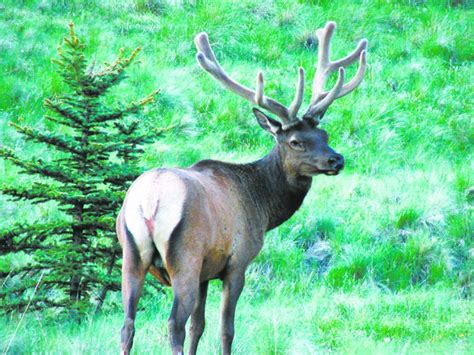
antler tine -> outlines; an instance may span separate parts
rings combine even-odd
[[[303,101],[304,89],[304,81],[305,83],[304,74],[305,74],[304,69],[300,67],[298,71],[298,79],[295,96],[288,110],[290,119],[293,120],[297,118],[297,114],[300,108]]]
[[[345,72],[344,68],[340,67],[339,69],[338,76],[336,83],[329,93],[326,93],[326,96],[318,102],[310,106],[306,112],[303,117],[306,119],[311,118],[315,118],[318,116],[322,116],[327,109],[330,104],[337,98],[343,87]]]
[[[203,32],[200,32],[195,38],[195,44],[198,49],[198,51],[203,53],[205,57],[206,58],[207,58],[212,62],[217,63],[217,61],[212,49],[210,45],[207,33]]]
[[[332,37],[334,31],[336,27],[336,23],[331,21],[327,23],[325,27],[316,31],[319,43],[318,54],[318,58],[316,71],[313,83],[311,102],[316,101],[319,97],[324,91],[324,85],[328,75],[329,75],[330,61],[329,55],[330,45],[330,41]]]
[[[256,87],[255,100],[256,104],[260,106],[263,104],[264,98],[264,85],[263,72],[261,71],[259,71],[257,75]]]
[[[362,81],[363,80],[366,68],[366,50],[362,50],[360,54],[359,66],[356,74],[348,83],[343,86],[340,92],[337,96],[336,98],[339,98],[344,96],[359,86]]]
[[[330,59],[330,42],[333,34],[336,27],[336,23],[331,21],[327,23],[325,27],[316,31],[319,42],[319,48],[316,72],[313,83],[313,90],[311,98],[311,102],[307,111],[304,115],[304,118],[315,118],[317,115],[321,117],[334,100],[346,95],[357,87],[362,82],[366,67],[366,49],[368,41],[365,39],[361,40],[355,50],[344,58],[332,62]],[[358,59],[359,57],[359,67],[356,74],[347,84],[343,85],[344,72],[343,68],[349,66]],[[332,90],[328,92],[324,91],[325,84],[330,74],[337,70],[339,71],[338,79]]]
[[[331,63],[331,64],[333,68],[346,67],[348,66],[357,60],[360,56],[362,51],[366,50],[366,49],[368,42],[366,39],[362,39],[358,44],[355,50],[351,53],[345,57],[336,61]]]
[[[232,79],[221,67],[216,58],[209,43],[208,37],[206,33],[202,32],[195,37],[195,44],[198,50],[196,57],[199,64],[205,70],[212,76],[229,90],[235,93],[253,103],[273,113],[279,117],[285,125],[290,124],[293,119],[288,109],[283,105],[277,101],[268,97],[264,96],[264,84],[263,73],[260,71],[257,75],[256,91],[254,91]],[[297,105],[302,98],[296,100],[299,96],[298,92],[295,98],[296,104],[292,106],[293,109],[302,104]]]
[[[210,46],[207,34],[205,33],[200,33],[195,38],[195,44],[198,50],[196,58],[201,67],[208,72],[230,90],[236,93],[250,101],[253,101],[254,92],[248,88],[236,82],[231,78],[227,74],[220,66]]]

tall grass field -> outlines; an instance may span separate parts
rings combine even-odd
[[[368,39],[368,68],[362,85],[349,95],[334,102],[320,125],[330,134],[330,145],[346,158],[346,167],[339,176],[315,176],[312,188],[301,209],[290,220],[267,234],[264,248],[247,272],[246,285],[237,306],[236,333],[233,347],[235,354],[474,354],[474,154],[474,70],[474,6],[471,0],[372,0],[247,0],[233,1],[101,0],[79,1],[53,0],[4,0],[0,5],[0,143],[14,148],[25,156],[51,157],[47,147],[28,143],[8,125],[9,121],[26,123],[39,129],[55,129],[54,125],[44,119],[43,99],[67,91],[51,60],[73,20],[78,36],[87,43],[87,53],[98,63],[112,61],[121,46],[128,52],[141,45],[140,61],[129,69],[129,78],[111,92],[111,99],[130,101],[160,88],[156,103],[148,107],[144,120],[151,126],[176,124],[180,127],[146,146],[141,162],[144,171],[157,166],[185,167],[205,158],[241,163],[256,160],[271,150],[274,140],[258,126],[249,103],[222,88],[196,64],[193,37],[205,30],[223,67],[240,82],[252,87],[259,68],[265,72],[266,94],[286,103],[292,100],[299,65],[313,78],[318,50],[313,32],[331,19],[339,23],[332,44],[333,59],[345,55],[364,37]],[[123,318],[120,292],[109,293],[101,314],[89,313],[79,324],[50,310],[0,315],[0,350],[13,354],[117,354]],[[137,354],[169,354],[167,322],[172,303],[172,290],[160,288],[151,277],[139,305],[133,352]],[[52,204],[34,205],[0,196],[0,229],[20,220],[33,222],[58,219],[59,213]],[[219,323],[220,280],[211,282],[207,306],[206,329],[198,350],[200,354],[220,354]],[[0,159],[0,183],[33,182],[32,178],[22,174],[12,165]],[[0,259],[0,268],[7,269],[18,261],[7,256]],[[305,104],[309,103],[311,79],[307,79]]]

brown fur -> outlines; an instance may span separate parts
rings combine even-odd
[[[204,306],[208,280],[223,279],[222,336],[223,353],[230,353],[234,332],[233,324],[237,300],[243,287],[245,270],[261,249],[265,232],[283,223],[299,208],[311,185],[312,176],[321,173],[337,172],[342,168],[341,157],[327,146],[327,134],[310,122],[302,121],[291,129],[283,131],[278,126],[273,128],[277,144],[270,154],[257,162],[241,165],[209,160],[202,161],[187,169],[157,169],[146,173],[133,184],[128,193],[117,221],[117,231],[124,251],[123,292],[126,320],[122,333],[122,351],[129,352],[133,339],[136,308],[145,274],[148,270],[162,285],[172,285],[174,294],[174,303],[169,322],[170,339],[174,354],[182,353],[185,323],[191,315],[191,354],[195,353],[204,325]],[[166,207],[180,211],[180,216],[168,215],[174,221],[166,236],[159,235],[160,226],[157,222],[166,212]],[[176,189],[178,207],[172,204],[175,199],[167,193],[176,184],[184,186]],[[270,121],[261,123],[264,128],[276,122],[256,111],[257,118]],[[297,139],[306,146],[304,150],[292,148],[289,141]],[[335,166],[331,161],[334,157],[339,163]]]
[[[312,177],[319,174],[337,175],[344,165],[344,158],[328,147],[328,135],[317,126],[331,103],[355,89],[361,82],[365,73],[367,40],[361,40],[354,51],[340,60],[331,61],[329,50],[331,38],[336,27],[334,21],[315,32],[319,42],[318,58],[310,104],[302,119],[297,117],[304,95],[304,69],[299,69],[294,101],[287,107],[264,94],[263,72],[258,72],[256,89],[252,90],[234,80],[222,69],[213,52],[206,33],[200,33],[194,38],[198,51],[196,58],[202,68],[229,90],[278,116],[282,122],[276,121],[257,109],[253,110],[261,127],[273,135],[277,143],[274,149],[263,159],[249,164],[233,164],[209,160],[202,161],[187,169],[157,169],[141,175],[130,188],[117,221],[118,237],[123,248],[122,295],[126,318],[122,330],[121,350],[129,354],[133,341],[136,310],[145,275],[149,270],[163,285],[172,285],[174,298],[169,324],[169,335],[173,354],[183,354],[186,321],[191,317],[189,354],[195,354],[203,331],[206,295],[209,280],[218,278],[223,280],[221,338],[223,354],[230,354],[234,333],[234,320],[237,301],[244,286],[245,270],[261,249],[265,232],[283,223],[300,207],[311,185]],[[359,59],[359,67],[352,80],[344,84],[345,68]],[[325,84],[330,74],[338,72],[337,82],[330,91],[325,91]]]

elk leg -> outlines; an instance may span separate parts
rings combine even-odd
[[[189,355],[195,355],[198,347],[198,343],[204,331],[205,323],[205,305],[207,296],[208,284],[207,280],[200,285],[198,298],[194,309],[191,315],[190,339],[190,344]]]
[[[126,255],[124,255],[122,270],[122,297],[125,314],[125,320],[124,325],[121,331],[121,349],[123,354],[129,354],[133,343],[133,339],[135,331],[134,324],[137,309],[137,305],[140,297],[143,286],[145,276],[149,265],[144,265],[141,261],[137,263],[127,259]]]
[[[180,277],[172,278],[172,284],[174,296],[172,311],[168,322],[169,328],[169,336],[173,355],[180,355],[184,354],[183,350],[185,335],[185,326],[188,319],[195,306],[199,291],[199,275],[190,274],[185,277]]]
[[[221,336],[222,350],[224,355],[231,354],[231,347],[234,336],[234,324],[235,312],[238,299],[243,289],[245,276],[244,277],[244,272],[239,272],[235,271],[226,275],[223,281],[222,301],[221,322]]]
[[[122,232],[122,228],[117,230],[122,237],[123,256],[122,269],[122,298],[125,314],[125,319],[123,327],[121,331],[121,350],[122,354],[129,354],[133,344],[133,339],[135,331],[134,325],[138,302],[140,297],[144,282],[145,276],[151,263],[154,247],[150,239],[149,245],[142,245],[143,249],[139,251],[133,235],[125,225]]]

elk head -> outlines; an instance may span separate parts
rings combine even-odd
[[[336,175],[344,166],[344,157],[328,146],[328,134],[318,127],[320,122],[329,106],[338,98],[344,96],[356,88],[362,81],[366,67],[366,55],[367,39],[361,40],[355,50],[345,57],[336,61],[330,61],[330,42],[336,26],[335,22],[328,22],[325,27],[316,31],[319,43],[318,58],[309,107],[302,117],[298,118],[298,112],[303,101],[304,87],[304,68],[299,68],[295,97],[288,108],[277,101],[264,95],[264,81],[262,71],[258,72],[255,91],[233,80],[222,68],[218,62],[212,50],[206,33],[201,33],[196,36],[195,43],[198,50],[197,57],[200,66],[228,89],[258,106],[279,117],[281,121],[277,121],[256,108],[252,109],[261,127],[272,134],[277,141],[283,165],[287,173],[298,176],[311,176],[323,173],[327,175]],[[348,83],[344,84],[345,68],[358,59],[360,63],[356,74]],[[337,71],[338,75],[335,85],[330,91],[325,91],[325,84],[330,74]]]

